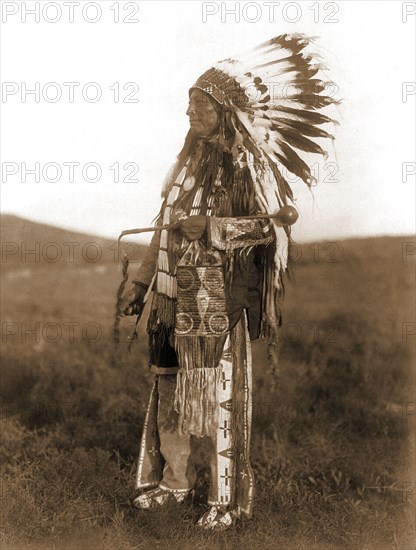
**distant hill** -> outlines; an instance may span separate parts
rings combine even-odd
[[[69,263],[97,265],[101,263],[118,262],[117,242],[103,237],[81,233],[32,221],[11,215],[4,215],[1,219],[1,263],[2,269],[12,267],[28,265],[32,267],[39,265],[56,265],[63,266]],[[123,245],[131,260],[136,262],[140,259],[145,246],[124,237]]]
[[[40,263],[41,264],[52,264],[75,263],[96,264],[100,262],[113,262],[117,258],[116,241],[99,236],[77,232],[25,219],[12,215],[2,215],[0,224],[2,249],[1,263],[3,268],[8,265]],[[293,265],[309,263],[332,264],[346,261],[354,263],[375,261],[383,258],[391,262],[410,262],[416,258],[415,238],[410,235],[396,236],[368,237],[340,240],[294,243],[292,247],[291,256]],[[147,246],[130,237],[125,237],[122,242],[131,260],[135,262],[139,261]]]
[[[287,278],[285,286],[284,320],[304,325],[314,323],[337,311],[350,312],[352,316],[364,315],[372,322],[389,321],[390,335],[394,332],[399,339],[403,323],[412,323],[414,318],[415,288],[414,280],[415,240],[413,236],[394,236],[317,242],[294,244],[292,249],[291,278]],[[38,303],[41,310],[48,303],[48,308],[59,307],[72,308],[71,304],[79,303],[79,314],[89,304],[94,304],[95,314],[107,319],[114,306],[114,296],[121,279],[121,266],[117,258],[115,242],[105,238],[66,230],[7,215],[1,222],[2,257],[1,261],[4,305],[12,317],[17,315],[17,303],[24,313],[30,306]],[[128,250],[131,261],[129,273],[131,278],[140,262],[145,246],[130,241]],[[94,315],[89,306],[88,314]]]

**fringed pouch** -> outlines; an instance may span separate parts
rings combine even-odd
[[[175,408],[179,414],[179,432],[201,437],[215,434],[218,428],[217,407],[217,385],[221,375],[220,361],[229,331],[229,321],[227,316],[223,269],[219,252],[212,249],[208,249],[198,241],[192,241],[177,265],[176,279],[177,283],[177,300],[175,320],[175,345],[180,367],[177,377],[175,400]]]

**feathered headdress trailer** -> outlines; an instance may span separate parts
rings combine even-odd
[[[302,34],[285,34],[269,40],[237,56],[220,61],[201,75],[189,90],[200,89],[214,99],[220,118],[220,130],[214,146],[197,139],[190,130],[176,162],[167,176],[162,194],[164,200],[159,219],[165,228],[174,221],[175,209],[170,205],[177,205],[181,189],[191,189],[196,178],[206,186],[215,189],[213,215],[226,216],[237,216],[253,210],[271,216],[284,207],[286,215],[298,214],[290,205],[295,200],[288,179],[297,176],[310,188],[314,183],[308,154],[328,155],[317,140],[334,140],[326,128],[335,120],[322,112],[338,101],[326,93],[327,89],[334,90],[333,83],[324,79],[324,68],[319,57],[310,51],[312,39]],[[274,370],[277,364],[278,330],[281,323],[281,305],[283,294],[283,276],[288,266],[290,238],[290,227],[282,223],[273,223],[274,237],[267,246],[261,247],[263,267],[261,322],[261,336],[268,339],[271,364]],[[174,308],[173,301],[176,297],[175,281],[169,275],[166,266],[175,260],[168,255],[168,240],[173,238],[170,231],[162,229],[157,282],[159,322],[172,327],[174,323]],[[190,162],[196,163],[190,176]],[[186,211],[193,213],[192,204]]]

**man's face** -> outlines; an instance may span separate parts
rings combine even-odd
[[[193,89],[190,94],[189,104],[186,113],[189,117],[190,126],[194,134],[198,137],[206,138],[215,133],[219,125],[219,116],[214,106],[214,101],[209,95],[198,89]]]

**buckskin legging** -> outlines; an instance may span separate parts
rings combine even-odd
[[[219,426],[216,437],[211,437],[213,448],[210,459],[211,475],[208,505],[229,506],[251,518],[254,495],[254,481],[249,458],[251,423],[252,372],[251,347],[245,314],[231,331],[226,341],[220,362],[221,378],[217,388]],[[136,480],[136,489],[149,489],[159,486],[174,492],[188,492],[194,485],[196,476],[191,456],[191,436],[186,435],[180,436],[177,431],[178,414],[174,409],[174,400],[176,381],[176,375],[158,375],[154,383],[147,410],[141,441]]]

